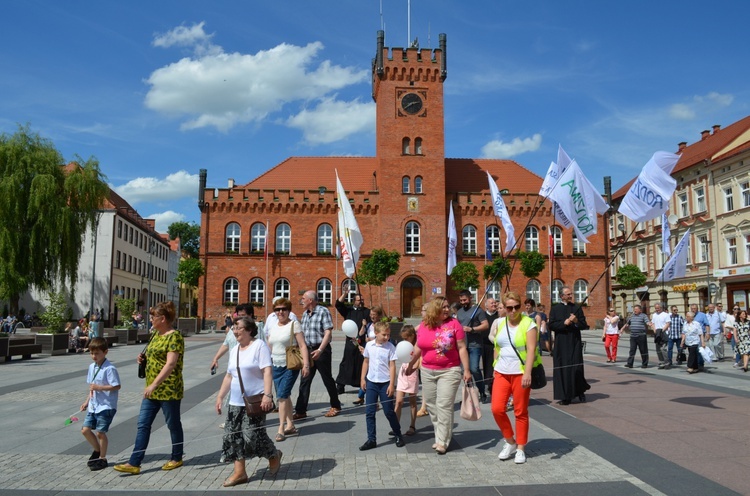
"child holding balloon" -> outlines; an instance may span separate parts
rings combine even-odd
[[[417,416],[417,395],[419,386],[418,375],[416,374],[406,375],[405,372],[411,358],[416,340],[416,332],[414,326],[410,325],[404,325],[400,334],[402,341],[397,344],[396,351],[397,357],[402,363],[398,375],[395,411],[397,417],[400,422],[401,412],[403,407],[405,395],[409,394],[411,421],[409,428],[404,434],[408,436],[413,436],[416,432],[415,424]]]

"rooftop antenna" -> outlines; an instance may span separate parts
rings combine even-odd
[[[382,0],[380,0],[380,14],[381,30],[385,31],[385,27],[383,17],[383,4]]]
[[[427,46],[430,51],[432,47],[431,44],[431,24],[428,20],[428,37]]]

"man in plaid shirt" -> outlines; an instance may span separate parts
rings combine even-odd
[[[673,348],[676,344],[678,356],[679,355],[682,329],[685,322],[682,316],[679,315],[677,306],[671,306],[670,325],[668,331],[668,340],[667,344],[668,348],[667,355],[667,362],[664,368],[668,369],[672,367]],[[679,359],[678,360],[678,364],[680,364]]]
[[[318,370],[329,395],[331,408],[324,416],[333,417],[339,414],[341,410],[341,404],[338,396],[336,383],[332,375],[332,350],[330,343],[332,336],[333,324],[330,312],[326,307],[318,305],[318,298],[315,291],[306,291],[302,297],[303,313],[301,317],[301,323],[304,336],[310,357],[311,370],[307,376],[301,378],[298,397],[295,408],[294,420],[306,418],[312,380]]]

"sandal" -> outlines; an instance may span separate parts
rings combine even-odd
[[[334,417],[340,414],[341,410],[332,407],[328,412],[324,414],[324,416],[329,418]]]
[[[406,436],[412,436],[416,434],[415,426],[410,426],[408,430],[405,433]]]
[[[288,436],[292,435],[296,435],[300,433],[296,427],[292,427],[292,428],[284,430],[284,435]]]
[[[230,478],[224,481],[223,486],[224,487],[232,487],[240,484],[244,484],[248,482],[249,480],[248,476],[244,476],[234,479]]]
[[[283,433],[277,433],[275,437],[275,441],[278,442],[283,442],[286,438],[285,434]]]
[[[419,410],[417,413],[417,417],[421,417],[426,416],[430,413],[425,409],[426,410]]]

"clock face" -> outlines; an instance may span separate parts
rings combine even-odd
[[[415,114],[421,111],[423,104],[422,98],[418,94],[414,93],[407,93],[402,97],[401,102],[402,109],[409,114]]]

